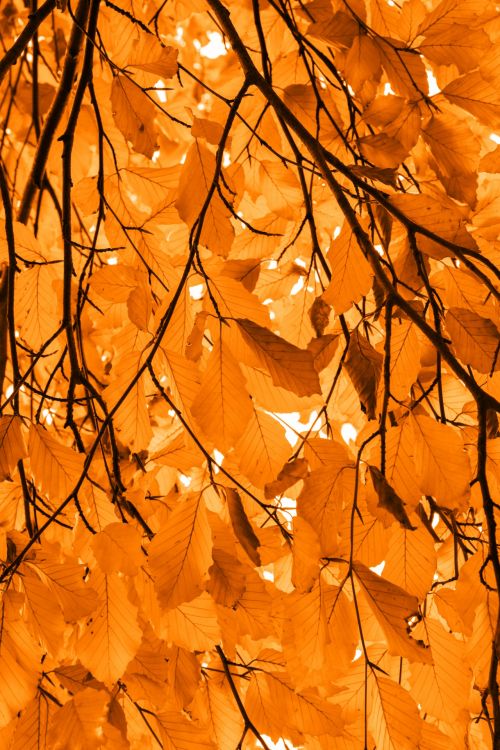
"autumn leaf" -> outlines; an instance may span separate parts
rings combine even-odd
[[[36,693],[41,665],[42,650],[20,618],[18,613],[20,602],[16,602],[15,598],[7,594],[2,603],[2,647],[0,655],[0,664],[2,668],[0,672],[0,725],[5,726],[16,714],[19,710],[25,707]]]
[[[29,436],[28,450],[31,467],[35,481],[53,502],[61,501],[70,495],[81,476],[84,460],[83,456],[57,440],[46,430],[39,425],[31,425]]]
[[[132,53],[132,58],[129,63],[132,67],[169,79],[177,73],[178,68],[177,64],[178,50],[171,46],[165,46],[158,40],[154,37],[142,34],[134,46]]]
[[[422,729],[422,724],[416,704],[404,689],[399,685],[386,677],[373,673],[371,683],[372,690],[371,695],[372,700],[370,716],[370,728],[378,747],[390,749],[403,748],[413,750],[419,747],[419,739]]]
[[[78,750],[91,747],[98,748],[97,738],[102,731],[106,718],[109,696],[106,691],[89,688],[85,688],[66,703],[53,717],[49,727],[49,741],[55,744],[56,742],[63,747],[70,744]]]
[[[208,576],[208,570],[212,561],[211,552],[211,535],[202,493],[192,496],[179,503],[170,516],[162,532],[156,536],[150,548],[150,564],[155,577],[155,583],[162,605],[167,609],[173,608],[196,597],[203,589],[204,582]]]
[[[500,490],[500,322],[498,285],[500,262],[500,100],[498,10],[494,2],[447,0],[312,0],[303,4],[185,0],[152,3],[49,0],[4,3],[0,15],[0,728],[0,747],[9,750],[250,748],[332,750],[489,750],[500,747],[499,585],[497,500]]]
[[[345,362],[345,367],[359,396],[361,403],[369,418],[375,418],[377,388],[382,371],[382,356],[369,342],[359,331],[355,331],[349,341],[348,357]]]
[[[460,435],[449,425],[443,425],[426,416],[419,416],[412,422],[415,442],[415,462],[418,480],[422,490],[426,494],[433,495],[438,502],[448,507],[454,507],[463,506],[469,495],[469,486],[471,475],[470,464]]]
[[[407,619],[415,616],[418,612],[417,599],[402,589],[386,580],[372,571],[360,562],[355,562],[355,568],[356,575],[369,604],[387,639],[389,650],[398,653],[404,653],[409,660],[427,663],[432,660],[428,650],[408,635]]]
[[[153,126],[155,111],[153,103],[133,80],[125,76],[118,75],[114,78],[111,93],[111,102],[113,109],[113,115],[117,126],[125,138],[131,142],[135,150],[151,158],[156,146],[156,132]]]
[[[175,204],[180,217],[190,228],[197,222],[201,211],[210,193],[210,198],[202,225],[200,238],[201,242],[218,255],[227,256],[231,247],[234,236],[234,230],[230,220],[231,214],[225,203],[217,191],[213,191],[212,186],[216,171],[216,162],[214,154],[198,139],[191,147],[186,157],[180,179],[177,199]],[[193,185],[197,186],[197,190],[193,192]]]
[[[329,285],[321,297],[334,307],[336,314],[344,313],[355,303],[368,293],[372,285],[372,274],[371,269],[359,246],[355,235],[349,226],[344,225],[338,238],[334,240],[328,253],[328,258],[331,268],[331,279]]]
[[[492,370],[500,367],[498,354],[500,345],[500,335],[494,323],[470,310],[452,307],[448,312],[446,318],[446,324],[456,351],[460,359],[466,364],[470,365],[480,372],[488,373]]]
[[[191,411],[205,433],[222,451],[226,451],[233,445],[244,430],[246,424],[252,415],[252,409],[250,396],[246,390],[246,385],[237,361],[234,357],[227,342],[222,336],[215,344],[210,356],[198,394],[191,407]]]
[[[249,320],[237,320],[236,326],[241,344],[240,356],[244,362],[254,367],[263,369],[269,373],[274,384],[294,392],[299,396],[312,395],[320,390],[318,375],[314,367],[312,355],[309,351],[301,350],[267,329],[261,327]]]
[[[383,474],[375,466],[369,466],[370,477],[378,497],[378,503],[380,507],[387,511],[396,518],[403,527],[409,530],[413,530],[417,527],[412,526],[411,522],[404,507],[404,503],[394,490],[388,483]]]
[[[130,601],[124,581],[115,573],[105,574],[96,569],[93,573],[92,583],[99,596],[99,605],[89,618],[82,625],[80,637],[76,645],[78,656],[80,660],[98,680],[110,687],[122,676],[130,660],[135,656],[141,640],[142,632],[137,619],[137,607]]]
[[[260,556],[258,550],[260,543],[247,517],[240,497],[237,491],[232,488],[226,488],[224,492],[233,530],[239,542],[240,542],[251,561],[258,566],[260,565]]]
[[[20,459],[24,458],[27,454],[21,430],[20,418],[12,415],[0,417],[0,477],[2,481],[9,477]]]

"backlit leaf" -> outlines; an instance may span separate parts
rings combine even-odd
[[[469,460],[464,448],[461,436],[452,426],[437,423],[429,417],[419,416],[412,421],[414,435],[415,457],[415,464],[419,483],[423,493],[434,496],[439,504],[443,504],[447,507],[463,507],[469,496],[469,483],[471,479],[471,473]]]
[[[344,313],[355,303],[368,293],[372,285],[372,271],[360,248],[356,238],[349,226],[344,225],[338,238],[333,241],[328,254],[328,258],[331,268],[331,279],[329,285],[323,294],[322,298],[334,307],[336,314]]]
[[[137,619],[137,607],[130,601],[124,580],[115,573],[107,575],[95,569],[92,574],[92,584],[99,596],[99,604],[90,617],[82,625],[81,634],[76,647],[79,659],[97,679],[110,687],[122,676],[130,660],[135,656],[142,637],[142,632]]]
[[[270,374],[274,385],[282,387],[295,393],[299,396],[311,395],[320,392],[320,388],[318,376],[314,367],[313,358],[309,351],[300,349],[279,336],[249,320],[237,320],[236,324],[242,343],[242,349],[239,353],[244,362],[254,367],[263,369]]]
[[[46,430],[42,426],[33,424],[30,429],[28,450],[30,459],[31,469],[36,483],[55,505],[67,498],[73,490],[81,475],[84,461],[83,456],[57,440]]]
[[[54,746],[58,745],[62,748],[73,747],[77,750],[97,749],[101,744],[99,737],[106,719],[109,696],[105,690],[94,690],[86,687],[72,698],[53,715],[49,727],[49,740]]]
[[[155,109],[153,104],[136,83],[126,76],[118,75],[113,80],[111,91],[111,102],[113,109],[113,115],[117,126],[127,140],[131,142],[136,151],[151,158],[155,150],[157,137],[154,125]]]
[[[472,311],[463,308],[451,307],[446,316],[446,326],[457,354],[463,363],[470,365],[479,372],[488,373],[493,369],[500,369],[499,355],[500,335],[494,323]]]
[[[2,481],[10,476],[16,466],[18,461],[27,455],[25,446],[21,430],[21,423],[19,417],[12,415],[0,417],[0,478]]]
[[[232,488],[225,488],[224,492],[227,502],[228,510],[234,532],[238,540],[245,550],[250,559],[255,565],[260,566],[260,556],[258,550],[260,543],[251,526],[246,515],[240,496],[236,490]]]
[[[349,343],[348,357],[345,362],[345,367],[358,394],[361,403],[369,418],[375,418],[377,388],[382,371],[382,363],[383,357],[369,342],[359,331],[355,331],[351,336]]]
[[[170,515],[163,529],[157,534],[150,547],[150,563],[155,579],[155,584],[162,606],[166,609],[171,609],[184,602],[190,601],[200,594],[208,577],[208,570],[212,561],[211,552],[211,535],[202,494],[197,493],[178,503]]]
[[[430,652],[408,635],[407,619],[418,614],[418,603],[416,598],[397,586],[373,572],[362,563],[356,562],[354,567],[357,579],[360,583],[370,607],[383,630],[391,653],[404,654],[411,661],[427,663],[431,660]]]

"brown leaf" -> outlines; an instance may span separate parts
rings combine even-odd
[[[350,336],[348,355],[344,365],[357,392],[363,408],[366,412],[369,419],[375,418],[376,414],[377,390],[382,371],[383,355],[376,351],[365,337],[356,330]]]
[[[249,365],[263,369],[270,374],[274,385],[293,391],[298,396],[306,396],[321,392],[319,381],[311,353],[295,346],[266,328],[261,327],[249,320],[240,319],[235,321],[242,340],[243,347],[240,351],[241,358]]]
[[[406,511],[402,500],[388,483],[383,474],[376,467],[369,465],[369,469],[372,482],[379,499],[379,506],[391,513],[401,525],[403,527],[410,530],[417,529],[411,523]]]
[[[235,534],[251,561],[258,567],[261,563],[258,549],[260,542],[254,532],[245,512],[241,499],[237,491],[232,488],[224,488],[224,492],[226,499],[232,526]]]
[[[111,102],[113,109],[113,115],[117,126],[125,138],[131,142],[135,150],[151,158],[156,148],[157,137],[154,126],[155,108],[153,104],[146,96],[137,84],[125,76],[118,75],[114,77],[111,89]]]

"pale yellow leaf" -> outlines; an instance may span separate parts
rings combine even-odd
[[[11,476],[19,460],[26,457],[27,453],[26,448],[21,430],[22,423],[19,417],[12,415],[0,416],[0,481],[3,481]]]
[[[384,559],[387,549],[390,536],[389,530],[384,528],[382,523],[370,513],[360,491],[358,495],[357,511],[353,514],[344,512],[340,530],[339,555],[345,559],[355,558],[368,566],[378,565]]]
[[[163,341],[164,349],[172,351],[183,356],[190,356],[189,351],[192,347],[190,339],[195,323],[195,314],[193,307],[188,285],[185,285],[178,300],[168,325]]]
[[[480,70],[474,70],[458,78],[454,78],[442,91],[443,95],[453,103],[475,116],[481,123],[495,131],[500,128],[500,103],[498,97],[497,87],[483,76]]]
[[[276,216],[290,220],[296,219],[298,211],[303,204],[304,199],[297,176],[293,170],[284,166],[279,160],[273,161],[262,161],[260,165],[260,176],[262,192],[270,209]]]
[[[421,348],[415,325],[411,322],[406,320],[393,320],[391,330],[390,373],[390,390],[392,395],[399,400],[403,400],[408,396],[410,388],[417,378],[420,368],[420,358]]]
[[[84,462],[84,456],[55,439],[49,432],[40,425],[32,424],[30,428],[28,449],[31,469],[35,483],[49,498],[55,504],[63,501],[71,494],[82,473]]]
[[[463,363],[469,365],[481,373],[488,373],[493,369],[500,369],[500,334],[495,324],[490,320],[481,316],[472,310],[452,306],[446,314],[446,326],[457,355]]]
[[[298,515],[293,519],[293,555],[292,582],[296,589],[301,592],[307,592],[312,588],[316,579],[319,575],[320,569],[320,544],[318,534],[313,528],[302,516]]]
[[[391,531],[391,537],[385,558],[384,577],[402,588],[409,593],[415,595],[420,600],[424,599],[433,582],[433,578],[436,568],[436,554],[432,537],[424,528],[420,527],[413,531],[409,531],[394,524]]]
[[[127,64],[133,67],[159,76],[162,78],[170,78],[176,75],[178,68],[177,64],[178,50],[170,46],[163,45],[156,36],[142,33],[133,46],[131,57]]]
[[[357,329],[350,336],[348,354],[344,364],[346,370],[358,394],[361,403],[369,419],[374,419],[376,415],[377,391],[382,371],[383,357]]]
[[[456,118],[454,114],[448,111],[443,111],[438,114],[434,115],[422,131],[423,137],[429,148],[434,159],[431,163],[451,197],[471,203],[475,202],[477,179],[476,174],[479,160],[480,140],[472,131],[465,122]]]
[[[120,439],[135,452],[147,449],[152,437],[152,430],[147,406],[143,376],[136,378],[141,364],[140,352],[128,351],[112,370],[112,382],[103,390],[103,395],[109,410],[117,408],[113,418],[115,428],[118,432]],[[128,390],[125,399],[122,395]]]
[[[155,537],[149,548],[149,559],[161,605],[165,609],[172,609],[183,603],[192,600],[200,594],[208,577],[208,571],[212,562],[211,549],[212,545],[210,529],[202,493],[195,493],[180,501],[168,517],[167,521]]]
[[[243,734],[244,726],[244,720],[236,704],[233,696],[226,682],[220,684],[214,679],[208,679],[206,685],[206,692],[208,708],[208,713],[214,737],[218,747],[222,750],[226,748],[236,748]]]
[[[204,215],[200,239],[201,243],[210,249],[214,254],[226,257],[231,247],[234,236],[234,231],[231,221],[231,214],[216,190],[212,190],[216,168],[215,155],[198,139],[189,149],[183,166],[176,205],[180,218],[191,228],[199,220],[200,214],[210,191],[211,195],[208,207]]]
[[[329,462],[325,466],[315,469],[306,480],[297,502],[297,515],[309,523],[319,537],[322,555],[327,556],[337,555],[343,519],[344,511],[349,508],[349,515],[353,495],[355,479],[354,463],[346,456],[337,463]]]
[[[290,445],[284,436],[284,428],[272,417],[262,410],[258,409],[253,406],[252,413],[240,438],[235,446],[235,457],[238,461],[241,472],[257,487],[263,488],[265,484],[275,479],[281,468],[288,458],[291,451]]]
[[[22,582],[26,598],[25,603],[26,611],[31,628],[39,640],[52,656],[57,657],[64,644],[65,634],[65,624],[60,603],[52,596],[52,592],[49,586],[45,584],[29,565],[23,566]]]
[[[94,530],[98,532],[103,530],[108,524],[115,523],[117,519],[114,506],[111,498],[95,483],[85,480],[82,486],[82,490],[79,494],[80,503],[85,516]]]
[[[198,138],[204,138],[209,143],[213,145],[218,145],[222,136],[224,129],[220,123],[210,119],[193,116],[193,124],[191,130],[193,137]]]
[[[346,57],[345,63],[344,74],[349,84],[358,95],[362,92],[363,86],[366,81],[372,82],[377,80],[380,76],[381,71],[380,56],[378,48],[372,39],[367,34],[360,34],[355,36]]]
[[[157,706],[163,706],[167,699],[170,648],[166,642],[157,638],[148,626],[145,630],[143,640],[135,656],[129,663],[123,680],[127,687],[127,692],[134,700],[145,699]]]
[[[194,434],[197,434],[197,426],[191,414],[191,406],[199,390],[200,382],[200,377],[197,367],[184,356],[174,351],[159,348],[154,360],[155,369],[174,405],[179,411],[183,419],[193,430]],[[162,378],[161,372],[165,377],[166,383]]]
[[[367,483],[367,502],[373,515],[379,518],[385,526],[391,525],[393,522],[390,516],[397,520],[404,529],[412,530],[416,528],[410,520],[403,501],[387,481],[385,477],[377,467],[370,464],[368,466],[368,472],[371,482]],[[377,502],[376,508],[372,503],[376,496]],[[373,487],[374,493],[372,493],[370,485]]]
[[[181,647],[191,650],[203,651],[212,649],[220,641],[221,635],[217,615],[216,606],[213,599],[207,592],[203,592],[200,596],[169,611],[162,618],[162,627],[168,640]]]
[[[175,706],[181,709],[185,709],[192,701],[198,688],[201,677],[201,666],[195,653],[191,650],[174,645],[169,647],[168,655],[167,678],[169,696]]]
[[[329,640],[323,591],[320,583],[316,583],[313,589],[307,593],[293,592],[286,597],[283,602],[286,624],[290,630],[293,647],[300,663],[303,676],[322,668],[325,658],[325,648]]]
[[[362,252],[355,236],[350,227],[345,223],[337,239],[333,240],[328,255],[328,259],[331,269],[331,280],[321,298],[333,306],[337,315],[345,312],[350,309],[353,304],[360,301],[370,290],[372,285],[373,275],[369,264]]]
[[[270,320],[268,308],[262,304],[256,295],[252,293],[239,281],[228,276],[218,275],[215,279],[211,280],[209,285],[211,296],[206,294],[204,298],[204,309],[213,314],[216,306],[219,314],[224,317],[248,319],[261,326],[266,327],[270,325]]]
[[[222,337],[215,342],[204,372],[199,392],[191,407],[192,413],[205,434],[216,447],[225,454],[233,446],[244,431],[247,423],[251,419],[253,411],[250,397],[246,389],[246,384],[238,364],[226,339]]]
[[[354,562],[354,569],[370,607],[386,637],[390,654],[404,656],[410,660],[427,663],[431,660],[430,652],[408,635],[407,619],[418,613],[418,599],[404,590],[373,572],[360,562]]]
[[[386,432],[386,479],[397,493],[411,509],[415,508],[422,496],[422,492],[417,481],[415,463],[413,457],[414,448],[413,433],[410,423],[406,420],[398,426],[390,427]]]
[[[456,203],[443,194],[430,195],[421,193],[417,195],[397,194],[390,197],[391,204],[404,213],[406,217],[416,224],[427,229],[446,240],[469,248],[474,247],[475,244],[470,234],[466,231],[464,215],[460,211]],[[433,240],[417,235],[417,242],[419,249],[433,257],[441,258],[450,256],[453,252]]]
[[[85,567],[69,561],[62,563],[57,560],[55,556],[47,555],[37,553],[36,566],[47,582],[54,596],[61,606],[66,622],[75,622],[83,617],[88,615],[95,610],[98,604],[98,596],[96,591],[85,579]]]
[[[113,302],[126,302],[131,292],[135,289],[139,282],[139,274],[135,268],[122,264],[115,266],[105,266],[97,270],[90,278],[90,285],[92,289],[104,299]]]
[[[135,575],[145,558],[141,549],[142,537],[138,530],[130,524],[116,522],[108,525],[101,531],[94,535],[91,542],[92,550],[102,572],[110,573],[119,571],[127,575]]]
[[[334,586],[324,587],[324,604],[328,629],[328,638],[330,642],[327,646],[327,655],[330,651],[330,660],[333,656],[334,664],[340,668],[345,676],[351,666],[356,653],[356,648],[358,644],[358,629],[354,605],[342,588]]]
[[[288,682],[286,672],[259,672],[252,673],[252,680],[246,696],[245,706],[251,720],[259,726],[266,726],[279,736],[288,736],[289,732],[294,730],[300,734],[295,736],[299,738],[302,734],[316,735],[341,735],[343,723],[339,707],[320,697],[313,691],[299,692]]]
[[[209,569],[210,579],[207,584],[207,590],[212,596],[216,603],[228,607],[233,607],[243,594],[245,589],[245,581],[244,568],[237,558],[214,546],[213,553],[213,563]]]
[[[369,728],[376,744],[377,750],[417,750],[423,722],[419,715],[416,704],[410,695],[402,686],[379,674],[372,672],[369,678],[371,703],[369,713]]]
[[[127,306],[128,316],[131,322],[140,330],[147,331],[150,318],[152,313],[153,303],[151,292],[148,285],[144,281],[133,289],[127,300]]]
[[[465,661],[465,648],[463,643],[445,630],[440,622],[427,617],[418,627],[426,637],[430,646],[432,654],[432,664],[412,664],[410,668],[411,695],[422,705],[423,709],[435,717],[446,721],[453,722],[468,703],[472,680],[472,674]]]
[[[164,750],[215,750],[215,747],[209,736],[207,729],[202,727],[179,712],[169,710],[165,710],[157,714],[156,718],[160,731]]]
[[[474,676],[474,684],[484,689],[488,686],[491,664],[493,643],[494,645],[498,608],[498,603],[495,593],[488,592],[486,601],[480,603],[476,610],[470,639],[466,640],[465,648],[467,659]]]
[[[470,495],[471,468],[468,456],[465,450],[462,436],[453,426],[441,424],[429,417],[420,415],[412,419],[414,439],[415,463],[418,481],[423,494],[433,495],[438,503],[450,508],[464,507]]]
[[[55,750],[98,750],[102,745],[100,737],[107,717],[107,709],[110,699],[109,694],[104,690],[96,690],[89,687],[82,690],[67,701],[51,718],[49,726],[49,746]]]
[[[130,660],[135,656],[142,638],[142,632],[137,620],[137,607],[130,601],[125,581],[115,573],[105,575],[96,569],[92,571],[91,581],[99,596],[99,604],[95,611],[81,626],[81,634],[75,648],[79,659],[97,679],[103,682],[110,688],[124,673]]]
[[[378,47],[381,61],[393,90],[396,94],[410,99],[417,100],[428,94],[428,84],[425,67],[422,58],[411,50],[403,50],[397,39],[380,37],[373,39]]]
[[[111,89],[111,103],[113,110],[113,115],[116,125],[127,140],[131,142],[135,151],[151,158],[155,150],[157,137],[154,121],[156,113],[154,105],[138,85],[129,78],[122,75],[118,75],[113,78]]]
[[[29,702],[35,694],[42,669],[42,649],[35,641],[24,623],[19,618],[20,603],[10,600],[6,601],[6,594],[1,607],[1,616],[0,636],[1,640],[0,657],[0,727],[6,726],[19,710],[23,709]]]
[[[57,291],[57,283],[60,277],[54,265],[36,265],[22,271],[16,278],[15,313],[16,326],[19,331],[20,336],[34,352],[38,350],[41,346],[50,336],[56,332],[60,322],[60,314]]]
[[[478,28],[471,28],[465,25],[445,21],[433,25],[431,30],[426,33],[424,39],[419,45],[420,51],[429,59],[439,65],[449,65],[454,63],[462,74],[477,67],[492,43],[485,30]]]
[[[311,351],[300,349],[266,328],[261,327],[249,320],[240,319],[231,325],[232,330],[237,333],[234,352],[246,364],[269,373],[274,384],[293,392],[298,396],[308,396],[321,392],[318,375],[314,367],[314,362]]]
[[[21,715],[16,723],[15,730],[11,744],[8,746],[8,750],[50,750],[47,741],[47,734],[50,718],[56,709],[56,705],[39,693],[37,694],[21,713]]]

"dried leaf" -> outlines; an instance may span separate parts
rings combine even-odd
[[[126,76],[118,75],[113,78],[111,93],[111,102],[113,109],[113,116],[117,125],[124,137],[132,143],[135,151],[151,158],[156,148],[157,136],[154,126],[155,109],[153,104],[136,83]]]
[[[261,565],[260,556],[258,550],[260,543],[258,538],[255,534],[247,517],[240,497],[237,491],[232,488],[225,488],[224,492],[226,499],[231,522],[235,535],[245,550],[251,561],[257,566]]]

